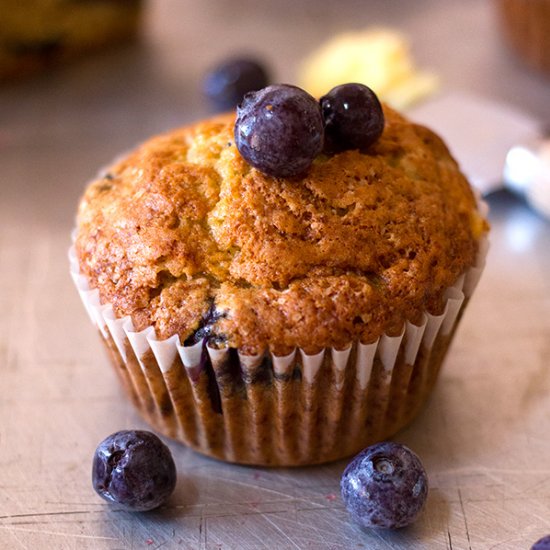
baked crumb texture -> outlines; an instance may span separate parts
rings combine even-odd
[[[274,179],[251,168],[239,154],[233,142],[233,114],[153,138],[90,185],[79,207],[76,249],[81,271],[104,302],[112,304],[118,317],[131,316],[137,331],[152,325],[159,340],[178,334],[182,344],[198,329],[212,306],[221,314],[211,330],[230,346],[252,355],[268,350],[282,356],[298,346],[311,354],[327,347],[344,348],[354,341],[373,342],[383,333],[400,334],[405,321],[418,322],[422,312],[441,313],[444,292],[475,260],[479,239],[487,224],[478,214],[473,194],[441,140],[426,128],[412,124],[386,107],[387,124],[383,136],[366,155],[353,151],[317,159],[309,173],[300,179]]]
[[[159,431],[207,455],[234,462],[272,466],[322,463],[352,455],[371,443],[388,438],[412,420],[428,397],[461,315],[482,270],[487,223],[477,209],[475,197],[442,142],[434,134],[386,108],[387,125],[381,140],[365,155],[353,151],[317,159],[306,177],[294,179],[276,179],[264,176],[244,163],[232,142],[233,114],[154,138],[90,184],[80,204],[75,245],[71,258],[73,276],[90,314],[98,326],[119,377],[140,413]]]

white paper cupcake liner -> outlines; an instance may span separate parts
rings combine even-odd
[[[373,441],[388,437],[409,422],[421,406],[430,390],[464,307],[476,287],[484,267],[489,242],[486,237],[481,240],[475,265],[459,278],[444,294],[446,301],[443,313],[435,316],[425,311],[418,326],[407,321],[401,334],[396,336],[384,334],[371,344],[354,343],[342,350],[327,348],[311,356],[300,348],[283,357],[270,353],[251,356],[236,350],[215,348],[201,342],[190,346],[182,345],[177,334],[165,340],[158,339],[152,326],[137,332],[130,317],[117,318],[111,304],[101,304],[98,289],[91,289],[80,271],[74,248],[69,251],[72,278],[89,315],[110,350],[112,360],[135,404],[149,421],[160,431],[189,445],[201,452],[226,460],[244,463],[275,465],[308,464],[332,460],[352,454]],[[481,202],[481,213],[487,207]]]

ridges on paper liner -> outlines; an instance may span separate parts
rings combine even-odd
[[[368,344],[358,343],[356,362],[357,381],[362,389],[367,387],[377,351],[385,371],[390,375],[402,342],[405,336],[405,362],[413,365],[421,343],[427,350],[431,348],[438,334],[445,336],[451,333],[464,299],[470,297],[478,282],[484,267],[488,241],[486,237],[481,240],[476,264],[460,277],[445,293],[446,303],[444,312],[440,315],[432,315],[426,312],[420,325],[406,322],[401,334],[396,336],[383,335],[375,342]],[[73,245],[69,252],[71,274],[89,316],[105,338],[112,337],[123,361],[127,363],[126,342],[130,344],[139,363],[146,352],[151,350],[162,372],[167,372],[172,366],[178,353],[186,369],[191,370],[199,364],[202,351],[202,342],[189,346],[182,345],[177,334],[163,341],[157,339],[154,327],[150,326],[136,333],[131,317],[117,318],[111,304],[101,304],[98,289],[90,289],[86,278],[81,274]],[[327,353],[331,354],[335,370],[345,370],[352,347],[351,343],[348,348],[341,350],[328,348],[310,356],[300,348],[285,356],[271,355],[273,368],[276,374],[287,374],[294,366],[297,352],[301,355],[302,373],[307,382],[312,383]],[[239,352],[239,358],[242,366],[257,364],[264,355],[248,356]],[[212,360],[221,359],[220,355],[228,354],[228,349],[216,349],[206,345]],[[483,216],[486,204],[481,202],[480,209]]]

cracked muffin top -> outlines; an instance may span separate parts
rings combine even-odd
[[[479,215],[472,190],[443,143],[432,131],[411,122],[385,106],[386,125],[381,138],[364,153],[348,151],[331,156],[319,155],[306,175],[298,178],[273,178],[249,166],[239,153],[233,141],[234,114],[228,114],[152,138],[89,185],[81,201],[77,221],[76,251],[82,272],[104,301],[112,304],[118,317],[130,315],[137,331],[153,325],[160,340],[178,334],[182,343],[205,337],[254,355],[268,349],[280,356],[299,346],[310,354],[328,346],[343,349],[353,341],[372,342],[383,333],[400,334],[404,321],[419,322],[423,311],[441,312],[444,290],[475,262],[479,239],[489,226]]]

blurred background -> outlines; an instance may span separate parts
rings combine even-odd
[[[402,34],[415,67],[434,76],[437,90],[465,90],[511,104],[544,121],[550,121],[550,80],[547,74],[528,67],[504,38],[499,16],[500,3],[483,0],[423,0],[412,3],[393,0],[279,0],[275,2],[260,0],[170,0],[137,2],[130,0],[87,2],[76,1],[0,0],[0,41],[11,56],[0,57],[0,185],[4,210],[15,217],[24,212],[36,219],[61,221],[66,229],[71,226],[74,207],[84,185],[102,165],[150,135],[208,115],[212,110],[201,90],[201,82],[212,67],[233,55],[253,56],[261,60],[269,70],[273,82],[303,83],[304,61],[337,35],[383,26]]]
[[[396,437],[420,454],[430,475],[431,490],[426,512],[414,528],[394,533],[366,534],[351,525],[337,495],[342,463],[307,469],[260,471],[217,463],[199,456],[180,445],[169,444],[183,472],[170,508],[146,517],[112,512],[91,491],[88,465],[97,442],[116,429],[146,427],[122,395],[70,279],[67,255],[78,200],[87,182],[112,159],[152,135],[212,114],[213,110],[202,89],[205,76],[219,63],[233,56],[253,56],[267,66],[273,82],[302,83],[330,76],[353,59],[349,69],[379,80],[407,112],[447,93],[464,92],[483,98],[487,105],[504,103],[542,127],[550,121],[550,78],[549,74],[550,0],[167,0],[0,0],[0,308],[0,526],[3,548],[150,548],[178,543],[185,548],[372,548],[474,548],[524,549],[550,531],[550,491],[548,483],[548,396],[550,392],[550,223],[515,195],[501,191],[490,196],[491,246],[487,267],[430,405],[415,423]],[[483,134],[484,122],[468,116],[462,120],[465,141]],[[380,43],[364,33],[382,27],[390,31]],[[331,42],[351,33],[351,41]],[[338,60],[324,64],[336,50]],[[399,37],[396,50],[388,36]]]

